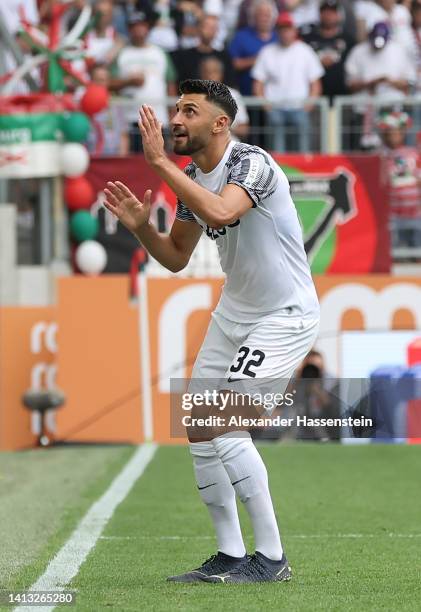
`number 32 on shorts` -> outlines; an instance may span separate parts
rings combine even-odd
[[[250,350],[250,348],[246,346],[239,347],[239,349],[236,356],[237,362],[230,366],[230,372],[235,373],[242,371],[245,376],[256,377],[256,372],[252,370],[262,365],[265,358],[265,353],[258,349]]]

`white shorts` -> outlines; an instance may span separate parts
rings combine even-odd
[[[274,314],[267,315],[255,323],[236,323],[227,319],[219,313],[213,313],[207,333],[194,365],[189,390],[196,393],[202,393],[204,389],[219,381],[219,389],[241,392],[269,391],[283,393],[295,371],[314,344],[318,333],[319,318],[304,318],[294,313],[294,309],[284,309]]]

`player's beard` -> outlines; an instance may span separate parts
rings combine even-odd
[[[190,156],[204,148],[205,144],[204,140],[198,136],[190,138],[186,133],[186,139],[182,142],[178,142],[174,141],[173,150],[175,154],[182,155],[190,155]]]

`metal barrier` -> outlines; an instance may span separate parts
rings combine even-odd
[[[389,111],[404,110],[412,119],[412,125],[407,131],[406,144],[415,146],[417,142],[417,135],[421,130],[421,95],[404,97],[400,98],[381,96],[377,97],[369,96],[337,96],[334,100],[332,111],[334,119],[330,126],[334,132],[331,138],[333,145],[334,152],[374,151],[378,149],[381,143],[377,126],[378,121],[382,113]]]

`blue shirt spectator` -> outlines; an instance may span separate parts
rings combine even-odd
[[[276,42],[277,38],[274,30],[274,26],[277,16],[277,12],[275,6],[267,0],[257,1],[253,7],[252,25],[248,27],[241,29],[235,34],[230,44],[229,51],[233,60],[233,66],[237,72],[239,88],[243,95],[252,95],[252,80],[250,72],[255,62],[258,52],[266,45],[270,43]]]

